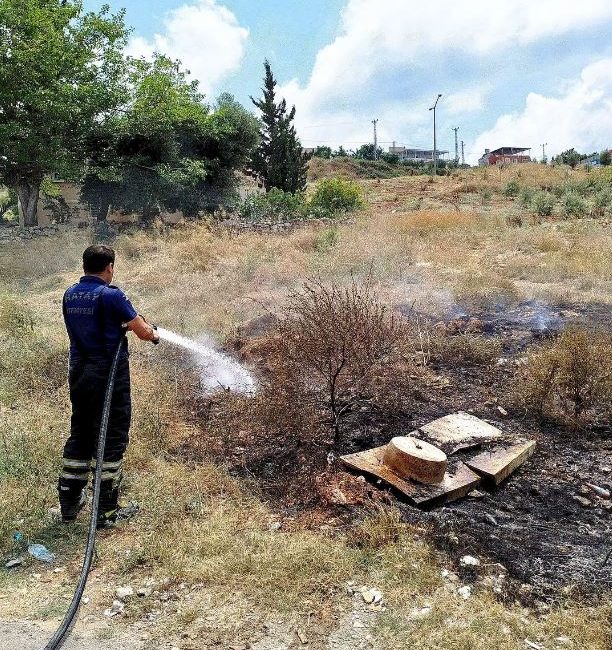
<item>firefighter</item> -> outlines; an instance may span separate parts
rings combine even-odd
[[[73,522],[86,501],[85,493],[90,471],[95,471],[96,448],[109,372],[117,347],[122,344],[112,398],[103,467],[97,528],[111,527],[116,519],[123,458],[127,446],[131,414],[130,380],[126,330],[132,331],[138,338],[155,343],[160,342],[155,329],[138,314],[122,290],[111,284],[114,271],[115,251],[104,244],[87,247],[83,254],[83,277],[66,291],[63,298],[63,317],[70,341],[69,384],[72,409],[70,435],[64,447],[62,472],[59,479],[58,489],[62,521]]]

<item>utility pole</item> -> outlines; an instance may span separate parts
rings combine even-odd
[[[440,94],[438,94],[434,104],[429,110],[433,112],[433,164],[433,172],[434,178],[437,174],[437,152],[436,129],[436,109],[439,99],[443,96]]]
[[[377,125],[378,119],[373,119],[372,122],[373,126],[374,146],[374,160],[377,160]]]
[[[462,165],[465,165],[464,145],[464,142],[462,139],[461,144],[461,157]]]
[[[543,163],[546,162],[546,158],[545,147],[546,147],[548,143],[544,143],[541,145],[542,149],[542,161]]]
[[[459,158],[458,137],[458,133],[459,127],[453,127],[453,129],[455,137],[455,163],[457,166],[459,162]]]

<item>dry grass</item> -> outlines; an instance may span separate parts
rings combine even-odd
[[[289,517],[279,532],[268,528],[278,517],[250,489],[207,461],[193,466],[172,452],[195,434],[181,409],[181,368],[163,361],[162,352],[137,343],[133,346],[134,422],[127,464],[126,498],[140,501],[143,513],[128,526],[100,541],[100,561],[91,582],[91,601],[100,611],[111,603],[115,585],[153,577],[172,591],[185,581],[194,600],[164,610],[157,633],[198,626],[198,608],[224,619],[217,636],[220,646],[237,637],[246,639],[260,622],[274,616],[299,617],[351,607],[343,588],[347,579],[381,588],[388,606],[373,633],[384,650],[408,647],[429,649],[524,648],[526,638],[553,649],[555,637],[569,636],[576,648],[608,649],[611,605],[587,608],[569,604],[542,617],[496,602],[486,586],[465,602],[439,576],[444,563],[428,543],[426,533],[404,525],[394,511],[377,511],[345,534],[295,530]],[[499,194],[507,182],[520,172],[519,183],[541,187],[581,178],[586,172],[532,166],[521,169],[474,170],[430,183],[421,177],[364,182],[372,207],[350,224],[338,224],[332,237],[317,225],[286,234],[230,234],[197,224],[163,234],[141,234],[118,238],[117,283],[126,288],[138,308],[153,320],[191,336],[206,330],[222,339],[265,307],[277,310],[306,278],[315,276],[344,285],[371,275],[384,302],[443,308],[459,301],[478,309],[534,297],[610,304],[612,282],[612,236],[603,221],[588,219],[512,227],[505,219],[518,208]],[[19,529],[29,540],[46,542],[60,553],[66,574],[49,574],[47,583],[30,579],[31,567],[0,578],[8,598],[0,599],[0,616],[59,616],[76,575],[84,528],[58,529],[47,511],[55,502],[55,485],[61,447],[67,433],[69,404],[64,378],[66,345],[61,323],[60,297],[64,287],[79,277],[78,258],[89,236],[69,234],[0,249],[0,545],[9,553],[12,532]],[[474,337],[444,340],[462,358],[485,364],[497,354]],[[152,603],[133,605],[127,620],[135,620]],[[402,209],[413,198],[423,198],[423,211]],[[412,611],[432,603],[431,615],[414,619]],[[459,212],[448,202],[463,185]],[[494,192],[489,205],[482,206],[481,191]],[[323,626],[337,624],[331,616]]]

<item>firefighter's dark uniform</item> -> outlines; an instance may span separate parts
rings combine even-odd
[[[70,341],[69,382],[72,411],[70,435],[64,447],[63,466],[58,485],[60,503],[63,519],[69,521],[75,517],[91,472],[95,469],[96,447],[110,366],[118,345],[122,345],[113,392],[103,465],[98,524],[116,519],[123,458],[127,446],[131,414],[131,403],[128,353],[123,324],[135,318],[137,313],[124,293],[118,288],[107,284],[97,276],[87,275],[65,292],[63,300],[63,314]]]

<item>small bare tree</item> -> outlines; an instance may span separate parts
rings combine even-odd
[[[287,315],[279,321],[279,334],[281,362],[293,366],[294,376],[311,387],[324,392],[326,405],[330,413],[330,423],[334,432],[334,443],[338,440],[341,419],[359,397],[361,390],[379,366],[400,348],[404,335],[404,329],[394,316],[378,300],[369,279],[360,286],[354,280],[348,288],[335,285],[326,286],[318,282],[310,283],[291,295]]]

